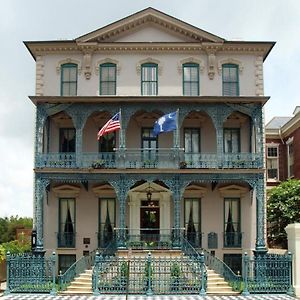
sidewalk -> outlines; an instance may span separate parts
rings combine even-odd
[[[211,295],[202,297],[198,295],[156,295],[152,296],[138,295],[129,295],[127,299],[125,295],[111,295],[89,296],[85,295],[63,296],[53,296],[45,294],[12,294],[1,297],[1,300],[64,300],[128,300],[190,300],[293,300],[297,299],[286,295],[261,295],[239,296],[215,296]]]

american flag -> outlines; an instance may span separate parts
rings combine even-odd
[[[101,136],[102,136],[108,133],[112,132],[121,128],[120,125],[120,112],[119,112],[116,114],[109,120],[107,122],[99,131],[97,135],[97,139],[99,140]]]

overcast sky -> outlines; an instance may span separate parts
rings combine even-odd
[[[150,6],[228,40],[276,41],[276,45],[265,62],[264,69],[265,95],[272,97],[265,107],[267,122],[274,116],[291,116],[296,105],[300,105],[300,98],[298,94],[300,79],[299,73],[300,65],[300,41],[299,37],[300,23],[300,0],[294,0],[175,0],[63,0],[0,0],[0,17],[0,99],[1,103],[0,120],[0,217],[13,215],[26,216],[32,216],[33,182],[33,157],[35,108],[27,96],[34,95],[35,73],[35,62],[25,47],[23,41],[40,40],[72,39]]]

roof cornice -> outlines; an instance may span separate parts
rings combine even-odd
[[[85,43],[73,41],[47,41],[43,42],[29,41],[24,42],[24,43],[32,55],[36,59],[37,55],[42,55],[58,53],[79,53],[89,51],[94,53],[113,52],[130,52],[134,51],[139,52],[147,52],[151,51],[156,52],[185,52],[202,51],[207,52],[211,51],[215,52],[238,53],[256,53],[263,56],[264,60],[274,45],[274,42],[244,42],[234,43],[226,42],[225,44],[219,43],[188,43],[182,42],[170,43],[156,42],[152,43],[148,42],[139,42],[123,43],[119,42],[109,43],[97,43],[93,42]]]
[[[270,97],[266,96],[251,97],[246,96],[238,97],[211,96],[177,96],[171,95],[173,96],[74,96],[29,96],[29,98],[35,105],[41,103],[107,103],[113,103],[117,104],[126,103],[160,103],[163,101],[166,103],[200,103],[204,104],[213,103],[256,103],[264,105],[268,101]]]

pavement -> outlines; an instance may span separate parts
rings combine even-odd
[[[239,296],[215,296],[211,295],[202,297],[197,295],[156,295],[152,296],[138,295],[128,295],[128,298],[124,295],[110,295],[90,296],[86,295],[62,296],[53,296],[46,294],[10,294],[2,297],[1,296],[1,300],[295,300],[296,298],[286,295],[261,295]]]

